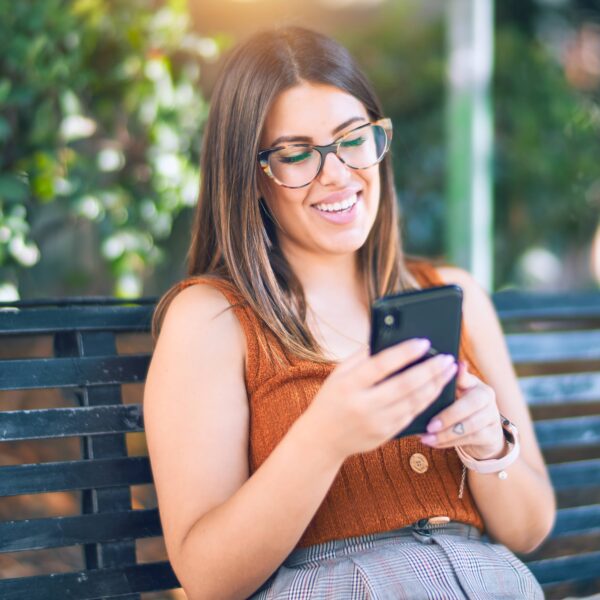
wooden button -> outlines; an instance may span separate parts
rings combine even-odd
[[[426,458],[423,454],[419,453],[413,453],[409,460],[409,463],[412,469],[416,472],[421,474],[426,472],[428,469],[428,462]]]

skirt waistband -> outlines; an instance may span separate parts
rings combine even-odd
[[[346,538],[339,540],[333,540],[307,547],[294,550],[283,563],[287,567],[298,566],[311,563],[317,563],[324,560],[346,556],[359,551],[367,550],[386,542],[405,539],[426,544],[433,543],[433,535],[449,535],[478,540],[482,537],[478,529],[471,525],[459,522],[451,521],[447,523],[429,523],[427,519],[423,519],[411,525],[389,531]]]

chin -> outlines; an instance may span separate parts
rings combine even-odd
[[[368,232],[360,236],[350,240],[340,240],[338,244],[334,245],[328,244],[327,250],[334,254],[343,255],[357,252],[361,248],[363,247],[368,237]]]

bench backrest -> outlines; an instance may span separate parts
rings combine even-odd
[[[545,588],[547,598],[561,598],[578,595],[587,596],[600,590],[600,292],[573,294],[539,294],[506,292],[494,295],[495,305],[501,317],[511,356],[519,375],[519,382],[532,413],[537,437],[545,457],[557,496],[559,510],[552,536],[536,552],[523,558]]]
[[[82,300],[53,305],[26,303],[0,311],[0,442],[0,466],[5,446],[17,451],[66,439],[81,441],[78,455],[65,459],[50,451],[53,460],[32,460],[30,451],[20,452],[27,457],[26,464],[5,464],[0,467],[0,502],[51,493],[76,494],[80,507],[76,514],[39,516],[9,520],[11,505],[0,506],[0,541],[0,597],[8,599],[91,598],[123,597],[137,600],[143,592],[168,590],[179,586],[163,551],[143,555],[143,540],[160,540],[161,528],[151,488],[152,476],[143,445],[132,453],[131,436],[143,436],[141,391],[152,347],[148,332],[154,302],[150,301],[127,306],[108,301]],[[561,509],[552,537],[535,554],[525,558],[551,598],[578,593],[594,593],[600,589],[600,292],[583,295],[542,295],[506,293],[494,295],[521,383],[536,423],[536,430],[551,473]],[[59,389],[69,400],[67,404],[23,409],[21,405],[5,410],[18,394]],[[46,571],[35,570],[36,552],[67,547],[82,550],[81,564],[66,559],[66,565]],[[7,353],[25,338],[29,345],[39,338],[51,339],[53,348],[45,357],[16,357]],[[27,568],[6,568],[16,564]]]
[[[15,520],[0,523],[0,553],[10,553],[77,545],[83,549],[83,570],[0,580],[0,597],[5,599],[106,598],[126,594],[128,599],[140,599],[139,592],[175,588],[178,583],[167,561],[139,564],[135,540],[162,534],[156,507],[132,509],[132,487],[153,483],[147,455],[129,456],[125,435],[143,431],[141,403],[123,403],[122,388],[127,384],[143,384],[149,361],[149,339],[144,353],[121,354],[117,350],[117,339],[124,335],[146,337],[154,304],[150,302],[135,306],[79,301],[63,306],[22,306],[16,311],[0,310],[0,328],[2,344],[9,348],[18,336],[52,336],[53,350],[51,357],[0,360],[0,390],[60,389],[72,398],[72,406],[0,412],[0,440],[6,442],[41,440],[54,441],[68,436],[81,439],[80,456],[74,459],[0,467],[0,497],[69,491],[79,493],[81,509],[79,515]]]

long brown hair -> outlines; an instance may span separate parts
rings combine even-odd
[[[279,248],[275,227],[261,198],[257,153],[266,116],[273,101],[281,92],[304,81],[331,85],[347,92],[362,102],[372,120],[383,117],[382,107],[371,85],[347,50],[332,39],[313,31],[297,27],[287,27],[257,34],[235,48],[226,61],[212,94],[210,113],[205,127],[201,157],[201,184],[188,258],[188,275],[217,277],[231,282],[251,308],[288,351],[301,358],[326,363],[322,350],[307,326],[305,297],[300,283]],[[358,250],[358,264],[369,301],[386,294],[420,287],[405,265],[400,236],[401,225],[389,152],[380,164],[381,196],[378,214],[364,245]],[[164,294],[155,311],[153,329],[156,336],[169,303],[180,288],[180,283]]]

